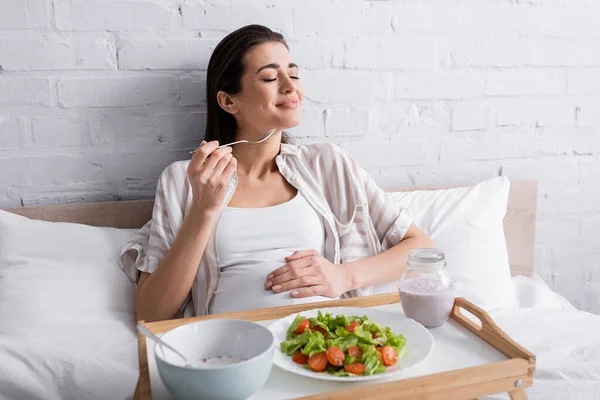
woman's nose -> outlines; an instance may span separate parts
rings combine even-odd
[[[291,78],[287,77],[286,77],[283,82],[280,88],[281,92],[281,93],[286,94],[293,93],[295,90],[295,85]]]

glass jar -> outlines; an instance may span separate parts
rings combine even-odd
[[[455,296],[454,292],[456,285],[446,269],[445,253],[437,249],[423,248],[409,251],[407,268],[398,282],[401,303],[406,316],[420,323],[428,328],[432,328],[443,325],[447,320],[453,306]]]

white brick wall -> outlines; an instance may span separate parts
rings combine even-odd
[[[0,29],[8,29],[12,28],[23,29],[35,29],[46,28],[50,26],[50,3],[45,0],[3,0],[2,5],[2,15],[0,18]]]
[[[50,106],[54,104],[56,97],[54,93],[55,89],[53,82],[49,79],[43,78],[37,78],[21,77],[5,73],[0,74],[0,106],[15,105],[15,106],[30,105],[39,105]],[[8,111],[3,108],[1,112],[5,113]]]
[[[125,75],[107,77],[92,77],[60,78],[57,83],[59,106],[66,108],[91,107],[117,107],[140,106],[159,106],[176,105],[181,97],[179,77],[168,75],[139,76]]]
[[[600,314],[600,81],[600,5],[596,0],[537,0],[515,1],[482,0],[380,1],[352,0],[299,0],[295,2],[262,0],[4,0],[0,9],[0,207],[54,203],[143,198],[153,197],[158,174],[170,162],[188,157],[187,151],[200,142],[205,122],[205,71],[212,49],[227,32],[247,23],[262,23],[285,34],[300,67],[307,98],[302,125],[291,132],[301,141],[330,140],[348,149],[382,186],[477,182],[503,173],[512,179],[538,179],[539,191],[535,270],[577,306]]]
[[[57,29],[63,31],[147,31],[154,32],[167,30],[181,24],[178,17],[178,2],[134,1],[93,1],[89,2],[78,0],[73,1],[65,0],[53,0],[53,4],[55,24]]]
[[[85,35],[72,35],[50,34],[45,33],[22,37],[14,37],[10,36],[0,37],[0,58],[3,70],[8,71],[38,71],[61,70],[77,70],[81,69],[90,70],[116,69],[115,61],[116,55],[111,38],[103,34]]]

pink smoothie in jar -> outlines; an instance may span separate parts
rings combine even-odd
[[[454,285],[445,284],[439,280],[423,277],[412,278],[401,282],[398,288],[400,293],[402,307],[406,316],[420,323],[427,328],[434,328],[442,325],[447,321],[454,302]]]

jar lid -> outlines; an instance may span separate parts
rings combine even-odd
[[[445,253],[440,250],[432,248],[418,248],[410,251],[408,255],[408,263],[412,265],[416,265],[432,267],[440,266],[445,263]]]

